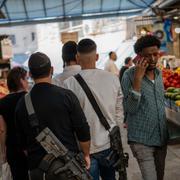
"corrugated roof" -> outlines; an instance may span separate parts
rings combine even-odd
[[[0,19],[0,25],[15,24],[35,23],[39,22],[60,21],[71,20],[86,19],[102,17],[115,16],[125,16],[130,15],[139,14],[145,9],[151,5],[155,0],[0,0],[0,7],[2,11],[6,18],[4,19]]]

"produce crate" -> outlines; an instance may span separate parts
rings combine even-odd
[[[176,111],[167,107],[166,108],[166,114],[167,120],[172,122],[177,125],[180,126],[180,112],[176,112]]]
[[[180,112],[177,112],[169,108],[166,108],[166,114],[168,127],[169,139],[168,143],[169,145],[180,144]]]

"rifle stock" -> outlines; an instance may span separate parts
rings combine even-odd
[[[66,148],[57,138],[52,132],[49,128],[46,127],[45,129],[41,131],[41,132],[36,138],[36,139],[46,151],[48,154],[52,154],[55,158],[56,159],[60,158],[63,161],[65,165],[62,167],[60,167],[54,171],[54,174],[58,175],[56,174],[62,173],[66,171],[70,172],[70,174],[74,179],[81,180],[92,180],[92,178],[87,170],[86,171],[85,165],[85,161],[83,160],[83,156],[79,154],[75,157],[71,155],[70,154]]]

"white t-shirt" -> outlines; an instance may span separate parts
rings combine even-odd
[[[119,70],[113,60],[109,59],[105,64],[105,66],[104,70],[105,70],[112,73],[117,76],[119,76]]]
[[[90,69],[92,70],[83,70],[79,73],[84,79],[88,85],[92,92],[102,112],[111,126],[111,128],[120,123],[120,119],[122,115],[121,111],[120,110],[122,106],[122,96],[120,88],[120,83],[118,77],[117,77],[110,73],[102,70],[94,69]],[[64,87],[69,89],[73,91],[78,98],[80,102],[80,104],[84,112],[90,127],[91,139],[91,143],[90,154],[95,153],[108,149],[110,146],[110,141],[108,135],[108,131],[106,131],[104,127],[100,122],[85,93],[82,89],[81,87],[74,77],[71,77],[64,81]]]
[[[59,74],[53,78],[52,83],[58,86],[63,87],[63,83],[65,79],[69,78],[69,77],[74,75],[80,72],[81,70],[81,66],[77,65],[73,65],[69,66],[66,66],[63,71],[63,72]]]

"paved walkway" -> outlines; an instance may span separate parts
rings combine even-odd
[[[168,146],[168,151],[166,159],[165,175],[164,180],[180,180],[180,144],[176,145],[174,145]],[[142,180],[141,174],[137,163],[135,158],[133,156],[129,147],[129,145],[127,145],[127,141],[126,134],[127,134],[126,129],[125,129],[121,127],[121,131],[123,144],[125,151],[129,153],[129,166],[127,170],[128,176],[128,180]]]

